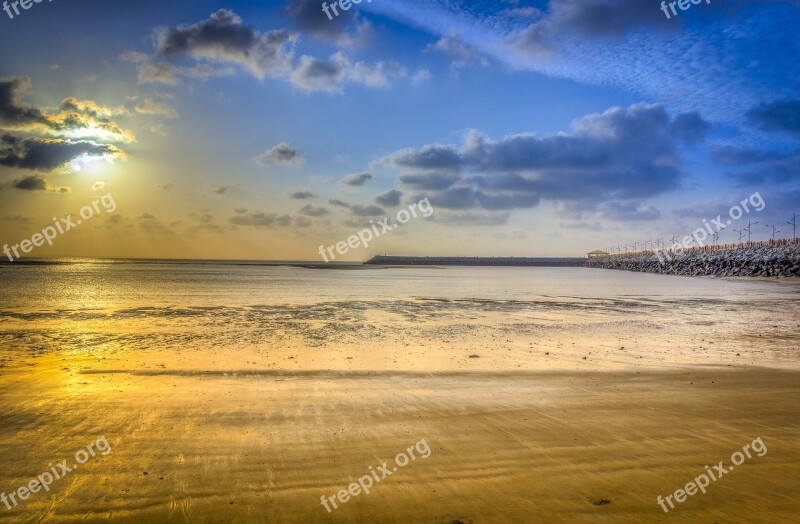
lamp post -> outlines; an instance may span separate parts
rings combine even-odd
[[[776,233],[780,232],[776,227],[775,225],[771,225],[765,224],[765,227],[771,228],[772,229],[772,233],[771,238],[774,243],[775,239]]]
[[[754,222],[748,221],[748,226],[747,228],[743,228],[744,231],[747,231],[748,235],[748,245],[751,241],[751,226],[754,225],[759,224],[759,222]]]

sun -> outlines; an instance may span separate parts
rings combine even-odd
[[[70,167],[73,172],[84,172],[101,161],[104,161],[109,164],[113,163],[113,155],[92,155],[87,153],[83,153],[80,155],[70,160]]]

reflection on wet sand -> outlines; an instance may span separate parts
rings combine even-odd
[[[24,281],[0,312],[0,447],[4,464],[0,491],[14,490],[55,461],[105,435],[114,452],[84,465],[59,484],[10,510],[0,507],[0,521],[241,522],[644,522],[663,518],[655,499],[681,487],[705,464],[717,463],[758,436],[769,443],[769,452],[671,511],[668,518],[683,522],[791,521],[800,509],[794,493],[800,487],[798,329],[797,289],[769,283],[703,282],[704,294],[658,292],[644,297],[618,279],[615,293],[571,284],[571,273],[547,273],[545,279],[562,278],[563,293],[533,294],[516,281],[478,268],[453,272],[316,272],[311,274],[349,273],[338,298],[324,278],[295,284],[308,287],[277,299],[255,288],[296,273],[287,267],[254,274],[220,272],[224,287],[206,283],[210,269],[205,267],[194,277],[178,267],[165,287],[162,274],[128,268],[115,280],[89,269]],[[433,450],[430,457],[383,480],[368,496],[360,496],[328,514],[319,500],[423,438]],[[48,300],[49,285],[61,290],[61,302]],[[464,291],[464,280],[477,282],[472,292]],[[308,299],[309,287],[326,296]],[[665,282],[652,275],[655,290]]]

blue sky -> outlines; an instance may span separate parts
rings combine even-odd
[[[100,194],[111,192],[119,204],[115,216],[101,219],[40,255],[286,259],[316,259],[319,244],[330,245],[425,197],[436,209],[430,219],[419,218],[343,259],[362,260],[376,254],[539,256],[579,255],[593,248],[686,234],[758,190],[767,207],[750,219],[759,221],[756,238],[768,238],[767,224],[785,225],[800,200],[800,67],[800,1],[702,2],[667,19],[656,1],[557,0],[483,2],[372,0],[328,21],[319,2],[153,2],[56,1],[36,4],[11,18],[0,11],[0,130],[0,231],[3,243],[19,242],[56,216],[72,213]],[[720,240],[733,242],[738,236],[726,229]]]

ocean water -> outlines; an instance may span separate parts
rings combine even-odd
[[[547,297],[600,298],[631,297],[658,297],[666,299],[711,299],[748,300],[799,296],[800,286],[770,281],[686,277],[580,268],[510,267],[425,267],[388,268],[349,265],[332,270],[331,266],[303,267],[299,263],[287,265],[223,262],[168,262],[81,260],[64,260],[51,264],[0,264],[0,286],[4,296],[0,307],[3,312],[113,312],[131,308],[143,308],[312,304],[331,301],[408,299],[413,298],[522,300]]]
[[[696,324],[698,320],[730,329],[745,329],[738,324],[767,322],[774,311],[796,312],[783,319],[782,330],[795,327],[800,285],[767,281],[683,277],[579,268],[495,267],[431,267],[391,268],[347,266],[337,268],[221,262],[174,262],[63,260],[52,264],[0,264],[0,350],[33,352],[94,351],[109,354],[118,351],[227,348],[242,348],[281,344],[290,339],[301,346],[318,347],[350,337],[354,344],[366,344],[418,329],[419,337],[442,340],[471,333],[471,324],[489,320],[497,326],[505,321],[509,332],[559,327],[563,333],[614,322],[642,323],[658,330],[661,322]],[[724,319],[714,316],[724,311]]]

